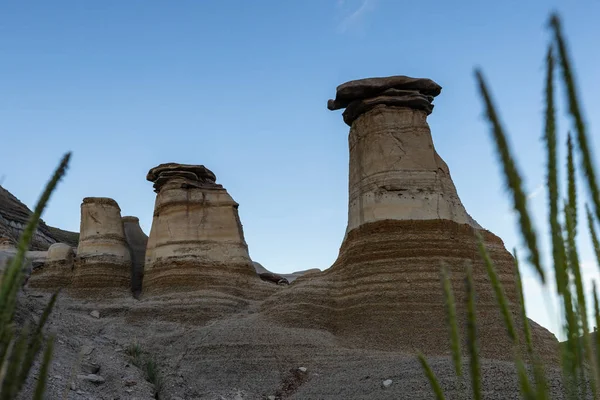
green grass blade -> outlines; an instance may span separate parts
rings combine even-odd
[[[523,291],[522,278],[520,272],[519,262],[516,247],[513,251],[513,253],[515,264],[515,283],[517,291],[520,311],[520,315],[523,321],[523,327],[528,353],[531,354],[533,353],[533,348],[531,332],[529,321],[526,314],[526,309],[524,295]]]
[[[597,282],[593,281],[593,294],[594,308],[596,329],[594,337],[595,341],[595,350],[596,364],[600,367],[600,330],[599,332],[600,326],[600,308],[598,298],[596,283]],[[600,376],[597,376],[596,379],[600,381]]]
[[[33,398],[33,400],[42,400],[44,396],[45,389],[47,378],[48,370],[49,368],[54,346],[54,337],[50,337],[47,341],[45,350],[36,386]]]
[[[21,364],[27,349],[27,342],[28,328],[26,327],[15,339],[14,345],[8,359],[9,364],[1,383],[0,394],[0,400],[11,400],[15,398],[18,392],[18,383],[17,379],[18,375],[18,368]]]
[[[25,255],[30,245],[31,240],[36,230],[44,210],[49,200],[52,193],[60,180],[66,172],[71,155],[71,153],[67,153],[63,158],[50,180],[47,184],[31,215],[18,243],[17,252],[11,263],[5,271],[0,289],[0,313],[4,317],[8,314],[11,318],[14,314],[14,310],[12,306],[14,298],[22,282],[22,269],[25,259]]]
[[[41,347],[43,340],[42,330],[55,304],[58,293],[54,293],[44,310],[30,340],[27,353],[26,353],[18,380],[19,384],[19,391],[25,382],[30,372],[33,362]]]
[[[589,230],[592,241],[594,251],[598,267],[600,267],[600,244],[595,228],[593,216],[589,209],[586,203],[586,212]]]
[[[573,235],[576,236],[577,230],[578,213],[577,210],[577,192],[575,170],[573,150],[573,147],[571,135],[569,132],[567,139],[567,161],[568,183],[568,203],[571,210],[572,216],[572,223]]]
[[[518,212],[520,230],[529,252],[529,260],[536,270],[541,281],[545,284],[545,275],[541,263],[537,243],[537,236],[527,209],[527,197],[524,192],[522,186],[522,180],[511,154],[503,127],[501,125],[486,84],[481,71],[476,70],[475,74],[477,79],[481,95],[485,104],[486,116],[492,127],[491,131],[496,145],[496,150],[499,155],[507,185],[512,193],[514,209]]]
[[[480,254],[484,262],[488,276],[489,276],[504,322],[508,335],[515,346],[518,345],[518,338],[511,313],[508,304],[502,285],[498,277],[496,270],[483,242],[483,239],[477,231],[476,234],[478,241],[478,246]]]
[[[468,349],[470,357],[470,371],[473,395],[474,400],[482,400],[481,371],[479,355],[479,349],[476,324],[475,291],[471,264],[467,264],[466,288],[467,298],[467,335]]]
[[[528,377],[527,371],[523,362],[518,356],[515,360],[515,365],[516,367],[521,393],[524,399],[529,400],[539,400],[536,395],[535,391],[532,387]]]
[[[430,366],[425,358],[422,353],[419,352],[417,356],[433,390],[435,394],[435,398],[438,400],[445,400],[444,395],[438,380]]]
[[[547,152],[547,159],[546,163],[548,195],[549,213],[548,217],[551,230],[552,248],[553,259],[555,268],[555,279],[558,292],[562,293],[566,280],[566,271],[561,268],[564,264],[565,254],[564,243],[562,239],[562,229],[559,222],[559,204],[558,206],[559,192],[557,158],[557,142],[555,101],[554,92],[554,76],[555,64],[552,45],[550,45],[547,52],[546,63],[547,68],[545,94],[546,102],[544,140]]]
[[[595,173],[593,160],[587,136],[586,127],[579,104],[577,92],[574,77],[569,59],[567,46],[562,33],[561,24],[560,20],[556,14],[552,14],[550,21],[550,26],[553,31],[561,68],[563,80],[565,86],[569,107],[569,111],[574,123],[577,141],[581,156],[582,167],[593,203],[597,219],[600,220],[600,191]]]
[[[442,282],[444,294],[446,308],[447,322],[449,327],[450,333],[451,348],[456,375],[459,377],[462,376],[462,365],[460,344],[459,331],[456,315],[456,310],[455,301],[447,268],[443,267],[442,270]]]

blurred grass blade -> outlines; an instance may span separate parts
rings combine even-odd
[[[501,282],[499,280],[496,270],[483,242],[483,238],[477,231],[476,234],[478,241],[478,247],[492,285],[504,322],[509,337],[514,345],[518,345],[518,337],[515,329],[513,320]]]
[[[596,362],[597,366],[600,366],[600,331],[597,330],[600,329],[600,308],[598,300],[598,296],[597,292],[596,281],[593,281],[593,296],[594,306],[595,320],[596,328],[594,337],[595,341],[595,350]],[[596,378],[600,380],[600,375]]]
[[[481,71],[476,70],[475,74],[478,82],[480,92],[485,104],[486,116],[490,123],[492,128],[492,134],[503,169],[506,182],[513,196],[513,207],[518,212],[520,231],[529,251],[529,260],[535,268],[542,283],[545,283],[545,275],[541,265],[540,257],[537,244],[537,236],[527,209],[527,198],[523,190],[521,177],[518,171],[509,149],[505,134],[498,117],[486,84]]]
[[[435,398],[438,400],[445,400],[443,392],[441,388],[438,380],[422,353],[418,352],[417,356],[433,390],[435,394]]]
[[[33,400],[42,400],[44,397],[45,388],[46,384],[48,371],[52,356],[54,345],[54,337],[52,336],[47,340],[46,344],[46,348],[44,353],[42,362],[40,368],[40,372],[38,377],[38,381],[34,393]]]
[[[8,359],[9,364],[4,376],[0,390],[0,400],[11,400],[15,398],[18,393],[18,383],[17,379],[18,371],[18,367],[21,363],[25,355],[27,348],[27,338],[30,330],[26,326],[21,333],[16,339],[13,347]]]
[[[473,395],[474,400],[482,400],[481,374],[478,339],[477,340],[475,297],[476,296],[472,272],[472,267],[470,263],[467,266],[466,288],[467,298],[467,335],[468,349],[470,357],[470,370]]]
[[[557,152],[557,141],[554,90],[554,74],[555,64],[552,45],[550,45],[547,52],[546,63],[547,68],[545,93],[546,101],[545,124],[545,132],[544,137],[547,153],[547,162],[546,160],[549,213],[548,217],[551,230],[552,248],[553,259],[555,268],[555,279],[558,292],[562,293],[566,280],[564,266],[565,253],[564,244],[562,238],[562,229],[559,222],[559,207],[558,203],[559,195]]]
[[[587,136],[586,127],[579,104],[574,78],[569,57],[566,43],[562,34],[561,23],[559,18],[556,14],[552,14],[550,21],[550,26],[554,33],[554,37],[558,53],[567,99],[569,106],[569,112],[573,120],[575,128],[577,141],[581,156],[582,167],[593,203],[597,219],[600,220],[600,192],[596,176],[591,152]]]
[[[594,251],[596,258],[597,265],[600,267],[600,243],[596,232],[594,223],[594,219],[587,205],[585,206],[589,230],[592,241]]]
[[[521,393],[524,399],[529,400],[538,400],[537,396],[532,387],[528,377],[527,371],[524,364],[522,360],[518,357],[515,361],[515,365],[517,370],[517,372]]]
[[[571,133],[569,131],[567,138],[567,161],[568,183],[568,203],[571,210],[572,226],[573,236],[576,236],[577,230],[578,215],[577,210],[577,192],[573,148]]]
[[[533,354],[533,349],[530,325],[526,313],[526,309],[521,276],[518,257],[516,247],[513,251],[513,255],[515,264],[515,281],[518,297],[520,311],[520,315],[523,321],[523,327],[527,348],[529,354]]]
[[[452,353],[456,376],[462,376],[462,365],[460,344],[459,331],[456,315],[455,301],[447,268],[443,266],[442,271],[442,281],[446,308],[447,322],[449,326],[450,332],[451,347]]]
[[[24,384],[30,372],[33,362],[41,347],[43,340],[43,335],[42,330],[55,304],[58,293],[54,293],[44,310],[29,342],[28,349],[23,361],[20,374],[18,379],[19,389],[20,390]]]

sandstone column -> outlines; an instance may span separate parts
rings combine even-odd
[[[429,79],[417,79],[400,76],[393,77],[363,79],[342,84],[337,89],[336,99],[328,101],[328,108],[332,110],[346,108],[343,114],[344,120],[351,127],[349,135],[350,166],[349,177],[349,203],[347,232],[364,224],[388,219],[397,220],[423,220],[444,219],[481,228],[468,214],[458,196],[447,166],[434,149],[430,129],[425,118],[433,110],[432,99],[441,92],[441,87]]]
[[[157,195],[152,226],[147,246],[143,287],[145,294],[160,291],[183,291],[208,288],[216,286],[224,287],[236,285],[240,280],[246,280],[250,277],[256,277],[248,251],[237,209],[238,205],[221,185],[216,183],[216,176],[204,166],[168,163],[159,165],[148,172],[147,179],[154,183],[154,188]]]
[[[96,289],[105,290],[129,288],[130,284],[131,258],[125,237],[119,206],[113,199],[107,198],[88,197],[83,199],[81,210],[80,239],[77,251],[75,270],[72,287],[76,289]]]

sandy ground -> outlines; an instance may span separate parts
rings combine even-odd
[[[157,398],[170,400],[215,399],[432,399],[433,394],[414,355],[391,352],[380,352],[342,346],[333,334],[322,330],[290,328],[279,326],[261,316],[252,305],[238,314],[228,315],[195,324],[193,316],[186,322],[170,322],[152,316],[148,311],[159,304],[125,298],[109,301],[75,300],[62,293],[48,325],[48,331],[57,334],[55,354],[49,374],[47,399],[150,399]],[[485,399],[519,399],[518,388],[513,364],[507,362],[482,360]],[[468,381],[460,383],[454,376],[451,361],[448,357],[430,357],[430,361],[444,388],[448,399],[467,398]],[[145,357],[156,360],[163,385],[156,398],[154,385],[146,381],[144,372],[133,364],[126,349],[133,343],[138,343]],[[29,290],[22,296],[18,317],[20,323],[36,320],[49,297]],[[96,374],[104,379],[104,383],[92,383],[81,378],[84,373],[82,364],[95,363],[101,367]],[[550,371],[553,399],[562,399],[559,373]],[[33,375],[20,399],[30,398],[37,378]],[[89,314],[93,311],[99,311],[99,319]],[[386,387],[383,383],[387,380],[393,381]]]

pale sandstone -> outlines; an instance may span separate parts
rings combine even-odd
[[[221,185],[215,183],[216,178],[212,172],[203,166],[183,165],[168,162],[150,170],[147,179],[153,182],[157,194],[153,219],[146,254],[143,290],[145,294],[160,291],[178,291],[195,290],[215,286],[235,286],[247,282],[249,278],[255,277],[238,214],[238,205]]]
[[[83,199],[81,210],[80,238],[76,256],[74,277],[71,285],[73,289],[77,289],[107,293],[116,290],[129,288],[130,284],[131,258],[125,237],[119,206],[113,199],[105,198],[88,197]]]
[[[28,282],[29,287],[44,290],[54,290],[69,286],[73,277],[75,253],[73,247],[67,244],[61,243],[55,243],[49,247],[45,261],[40,267],[33,269],[31,276]]]

